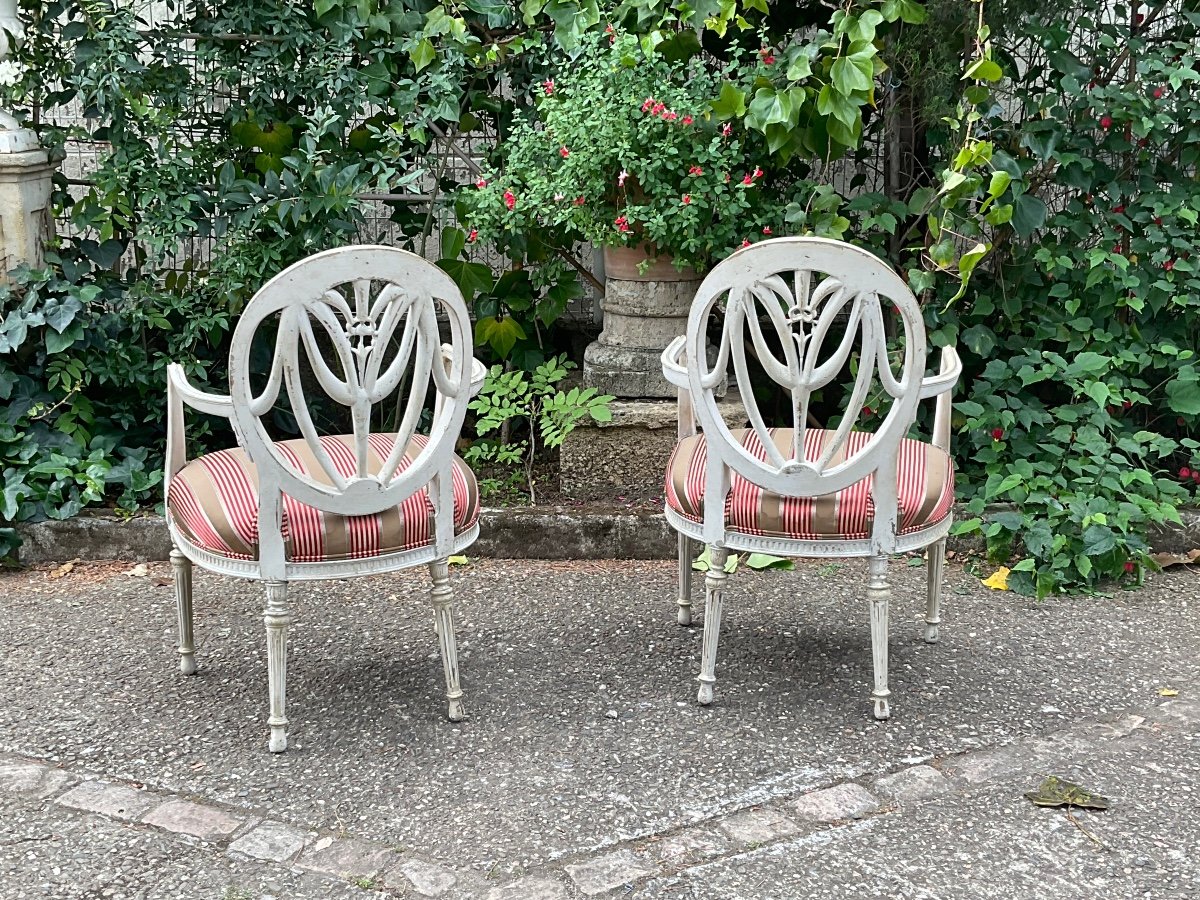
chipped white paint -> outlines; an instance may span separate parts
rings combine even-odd
[[[166,486],[186,463],[184,406],[231,419],[238,440],[257,469],[259,484],[259,559],[232,560],[195,545],[167,518],[173,542],[180,630],[181,670],[194,673],[191,610],[191,563],[221,574],[265,581],[267,596],[264,618],[268,639],[271,751],[286,749],[286,637],[291,618],[286,601],[288,581],[353,577],[430,564],[434,583],[432,597],[446,677],[449,719],[463,719],[446,559],[474,542],[479,527],[453,535],[452,458],[470,397],[480,389],[487,370],[471,357],[472,337],[466,304],[452,279],[434,265],[400,249],[359,245],[319,253],[290,266],[262,287],[247,305],[235,329],[230,350],[230,395],[222,396],[192,388],[179,365],[169,366]],[[282,521],[284,494],[324,511],[350,516],[375,514],[397,506],[427,486],[433,509],[433,543],[411,550],[363,559],[299,563],[288,561]],[[347,478],[340,473],[321,444],[304,391],[313,381],[331,399],[350,409],[357,471]],[[296,470],[282,457],[263,424],[284,393],[304,438],[331,484],[324,484]],[[367,471],[368,445],[373,410],[399,392],[402,414],[393,451],[377,474]],[[253,388],[250,350],[254,335],[263,324],[277,324],[273,359],[261,391]],[[431,384],[436,398],[428,443],[403,472],[398,467],[417,426]],[[450,342],[439,345],[438,306],[448,324]],[[300,377],[305,362],[313,379]]]
[[[873,254],[844,243],[820,238],[778,238],[738,251],[714,268],[701,285],[689,317],[687,334],[676,338],[662,354],[663,374],[680,390],[679,437],[695,433],[697,423],[706,436],[708,452],[704,497],[727,497],[733,472],[767,491],[790,497],[814,497],[837,492],[872,475],[873,531],[866,539],[806,541],[729,532],[723,503],[704,503],[704,522],[696,524],[666,508],[667,521],[680,533],[679,622],[690,624],[690,586],[684,567],[690,565],[691,539],[708,544],[714,559],[732,549],[789,557],[871,557],[870,601],[875,683],[872,694],[877,719],[888,717],[887,652],[889,586],[885,575],[888,555],[930,547],[925,640],[937,641],[944,546],[951,518],[911,534],[897,534],[897,457],[900,444],[914,422],[920,400],[937,396],[932,444],[949,451],[951,394],[962,367],[954,348],[942,349],[940,373],[925,377],[926,339],[920,306],[901,277]],[[818,460],[807,459],[803,451],[813,394],[842,375],[856,350],[858,365],[844,415]],[[793,443],[786,455],[775,446],[755,397],[746,352],[749,345],[759,366],[790,396]],[[766,461],[755,458],[736,440],[718,412],[714,388],[724,380],[731,365],[751,425],[767,454]],[[708,579],[708,604],[715,615],[706,615],[699,702],[710,703],[724,578]],[[839,458],[877,380],[892,401],[886,416],[862,449]],[[896,307],[904,333],[904,353],[899,373],[894,372],[887,351],[883,311],[886,303]],[[714,314],[723,315],[722,338],[713,364],[705,352],[709,321]],[[846,327],[833,348],[825,345],[839,323]]]

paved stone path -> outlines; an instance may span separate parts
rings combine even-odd
[[[439,720],[434,653],[419,654],[430,673],[401,688],[416,695],[396,713],[409,731],[443,736],[427,759],[414,749],[404,777],[417,786],[395,799],[379,789],[404,760],[390,753],[361,755],[375,720],[345,716],[349,698],[311,699],[328,687],[304,678],[301,659],[343,650],[340,632],[297,649],[296,747],[282,758],[265,754],[255,694],[244,709],[234,701],[262,672],[219,650],[233,640],[226,615],[210,617],[200,663],[220,674],[187,680],[171,677],[170,628],[135,628],[170,606],[168,592],[147,600],[147,585],[121,576],[64,586],[19,575],[0,583],[0,686],[8,701],[0,726],[0,898],[294,898],[387,896],[485,900],[652,897],[710,900],[867,897],[962,898],[1195,898],[1200,892],[1200,686],[1194,576],[1171,575],[1141,594],[1064,601],[1006,620],[999,607],[1024,607],[1015,597],[977,592],[974,578],[956,569],[942,646],[927,649],[895,629],[896,718],[884,726],[869,721],[857,658],[852,673],[825,654],[812,665],[828,682],[797,699],[786,660],[757,666],[764,647],[738,643],[738,629],[814,579],[836,598],[818,609],[834,620],[838,592],[857,593],[856,572],[813,568],[781,577],[738,575],[745,602],[727,621],[730,637],[716,708],[701,712],[689,702],[691,657],[670,640],[694,641],[696,631],[651,624],[653,667],[627,672],[636,690],[598,660],[586,715],[565,698],[558,718],[538,707],[477,705],[475,732],[460,733]],[[479,688],[510,670],[540,680],[517,662],[496,622],[531,613],[562,641],[537,633],[555,668],[571,672],[573,656],[593,652],[569,638],[574,627],[606,634],[596,650],[621,644],[621,622],[640,620],[642,599],[671,615],[655,595],[670,583],[668,566],[595,564],[591,567],[486,564],[459,576],[464,586],[524,605],[479,616],[473,625],[500,648],[489,655],[468,637],[463,672]],[[1038,809],[1021,797],[1047,773],[1071,778],[1112,798],[1114,808],[1102,813]],[[970,643],[988,648],[973,663],[1009,672],[1007,709],[973,707],[969,661],[954,654]],[[177,706],[190,691],[202,692],[200,715],[173,722],[152,700],[163,689]],[[346,809],[338,798],[339,767],[370,789]],[[593,584],[608,587],[608,606],[579,608],[572,594]],[[519,763],[556,739],[568,748],[522,770]],[[328,715],[354,733],[341,744],[317,724]],[[650,706],[643,734],[634,709],[662,690],[667,706]],[[430,839],[410,841],[398,817],[421,820]],[[565,761],[573,798],[543,771]],[[637,795],[622,755],[651,774]],[[371,626],[355,603],[348,617],[355,639]],[[441,755],[472,758],[445,782]],[[917,668],[952,665],[946,689]],[[656,678],[661,655],[683,697]],[[770,712],[785,701],[785,731],[773,730]],[[592,728],[610,729],[601,744],[577,743]],[[241,586],[214,579],[204,585],[238,596]],[[76,623],[82,633],[56,634],[44,624]],[[1033,673],[1055,683],[1053,696],[1031,683]],[[867,647],[839,648],[836,631],[832,651],[855,657]],[[1058,637],[1039,646],[1034,633],[1048,628]],[[340,593],[323,597],[322,606],[347,602]],[[237,744],[248,714],[250,744]],[[171,740],[189,744],[184,753],[170,754]],[[472,800],[497,784],[485,805]]]

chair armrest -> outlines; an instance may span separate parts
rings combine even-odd
[[[689,381],[688,372],[684,361],[686,336],[679,336],[672,340],[661,354],[662,372],[667,381],[679,388],[686,390],[689,388]]]
[[[186,444],[184,410],[184,404],[199,411],[228,418],[232,412],[232,401],[229,396],[215,394],[199,390],[190,384],[181,365],[169,364],[167,372],[167,442],[164,478],[164,498],[172,477],[186,464]]]
[[[229,396],[210,393],[198,389],[190,384],[181,365],[172,363],[168,367],[168,393],[181,399],[186,405],[199,411],[228,418],[232,412],[232,401]]]
[[[933,433],[933,445],[947,452],[950,450],[951,414],[951,402],[952,391],[958,380],[962,370],[962,365],[955,348],[947,346],[942,349],[940,370],[938,375],[924,379],[921,386],[921,399],[937,396],[935,411]]]
[[[473,397],[479,393],[487,376],[488,368],[477,359],[472,357],[469,395]],[[448,372],[453,360],[453,346],[443,343],[440,348],[443,363]]]

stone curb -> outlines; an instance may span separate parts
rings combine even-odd
[[[272,820],[255,812],[72,773],[48,763],[16,754],[0,755],[0,790],[121,821],[132,827],[150,827],[197,841],[234,856],[290,867],[371,888],[425,898],[448,896],[487,900],[570,900],[571,896],[614,897],[627,893],[631,885],[653,878],[671,878],[685,869],[788,844],[822,832],[850,827],[859,820],[898,814],[917,804],[957,801],[988,783],[1027,771],[1032,777],[1077,761],[1088,752],[1141,732],[1200,728],[1200,700],[1175,698],[1152,706],[1079,721],[1068,728],[1001,747],[984,748],[907,765],[887,773],[876,773],[720,814],[700,822],[559,861],[511,881],[488,884],[472,874],[432,863],[365,839],[310,830]],[[1187,695],[1200,694],[1200,684],[1188,686]]]
[[[472,555],[488,558],[566,560],[607,559],[673,559],[677,546],[676,534],[658,510],[636,510],[588,505],[579,507],[517,507],[483,510],[480,521],[480,537],[468,552]],[[141,516],[126,520],[107,516],[83,514],[70,519],[17,525],[23,543],[18,552],[18,562],[26,566],[73,560],[159,561],[168,559],[171,546],[162,517]],[[1187,508],[1179,511],[1183,524],[1155,528],[1149,536],[1153,550],[1180,554],[1200,546],[1200,509]],[[979,549],[983,545],[976,539],[950,539],[954,549]],[[959,519],[968,518],[961,509],[955,515]]]

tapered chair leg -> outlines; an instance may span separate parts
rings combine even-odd
[[[180,669],[183,675],[193,675],[196,671],[194,652],[192,597],[192,562],[177,549],[172,549],[170,556],[174,577],[178,623],[178,651],[180,658]]]
[[[874,701],[874,717],[879,720],[886,720],[890,715],[888,680],[888,619],[890,595],[891,591],[887,579],[888,556],[879,555],[871,558],[869,564],[870,577],[867,592],[870,605],[870,613],[874,678],[874,689],[871,694]]]
[[[449,580],[447,558],[433,561],[429,566],[432,579],[431,599],[435,617],[435,629],[438,636],[447,689],[448,717],[450,721],[462,721],[465,716],[462,700],[463,693],[460,687],[452,605],[453,593]]]
[[[271,752],[282,752],[287,749],[286,686],[287,651],[286,647],[287,633],[291,617],[286,601],[287,581],[270,581],[266,584],[267,600],[264,615],[267,637],[269,693],[270,713],[268,723],[270,730],[269,748]]]
[[[692,610],[691,595],[693,579],[692,559],[695,545],[688,537],[680,533],[678,537],[678,624],[689,627],[692,623]]]
[[[701,672],[698,678],[700,685],[697,700],[700,705],[710,705],[713,700],[713,686],[715,682],[715,664],[718,645],[722,611],[723,593],[728,576],[724,568],[729,553],[725,548],[709,547],[709,566],[705,581],[705,612],[702,645]]]
[[[924,636],[924,640],[929,643],[935,643],[939,640],[940,605],[943,583],[943,575],[946,541],[945,538],[927,548],[927,597]]]

